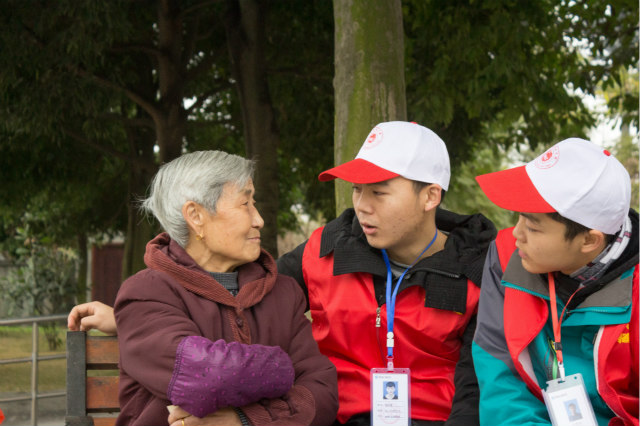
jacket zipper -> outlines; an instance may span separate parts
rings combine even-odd
[[[601,325],[594,339],[593,359],[594,363],[595,378],[596,390],[598,394],[602,395],[600,387],[599,368],[598,364],[599,362],[599,352],[601,339],[604,332],[604,325]],[[612,412],[618,417],[623,418],[620,414],[616,412],[607,404]]]
[[[382,366],[386,364],[386,360],[384,350],[384,348],[381,343],[380,339],[381,317],[381,308],[379,305],[376,309],[375,329],[376,338],[382,362]]]

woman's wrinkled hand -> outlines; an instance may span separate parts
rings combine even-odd
[[[233,408],[229,407],[222,408],[202,418],[197,417],[190,414],[178,406],[172,406],[168,419],[170,426],[242,426],[239,416]]]

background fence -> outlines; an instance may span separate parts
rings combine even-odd
[[[34,426],[38,426],[38,401],[47,398],[62,397],[66,395],[64,388],[60,391],[38,392],[39,363],[50,360],[65,359],[66,355],[64,352],[59,354],[41,356],[39,353],[39,334],[42,323],[58,322],[63,323],[66,329],[66,324],[67,314],[54,315],[14,319],[8,319],[0,320],[0,327],[8,326],[31,325],[32,329],[31,334],[31,355],[27,357],[7,359],[0,359],[0,366],[12,364],[27,363],[31,363],[30,374],[30,390],[27,395],[21,395],[0,397],[0,409],[2,407],[8,422],[10,418],[10,413],[3,408],[7,403],[26,401],[30,401],[30,424]]]

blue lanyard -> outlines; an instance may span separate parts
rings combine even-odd
[[[435,234],[431,241],[417,257],[412,264],[408,266],[399,278],[397,283],[393,291],[391,290],[392,284],[392,272],[389,258],[385,249],[381,249],[387,270],[386,294],[387,314],[387,333],[388,367],[392,369],[393,365],[392,359],[393,359],[394,336],[393,332],[395,309],[396,298],[398,290],[403,279],[406,274],[415,264],[420,258],[432,245],[435,241],[438,234],[437,228]]]

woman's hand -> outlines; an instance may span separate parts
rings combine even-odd
[[[242,424],[239,417],[234,409],[230,407],[226,407],[218,410],[217,411],[202,418],[199,418],[189,414],[188,412],[177,406],[174,406],[171,411],[168,420],[170,426],[238,426],[242,426]]]
[[[74,306],[68,317],[68,329],[72,331],[87,331],[92,329],[96,329],[108,335],[116,335],[117,332],[113,308],[98,301],[94,301]]]

